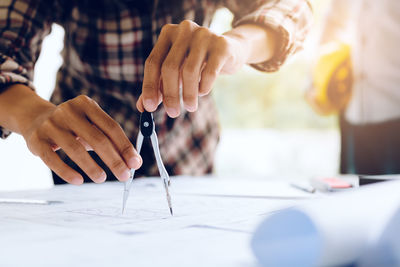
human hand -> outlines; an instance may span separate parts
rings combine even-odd
[[[229,74],[233,73],[242,67],[248,59],[251,51],[249,42],[244,39],[241,35],[230,34],[224,35],[219,35],[212,32],[207,28],[201,27],[192,21],[186,20],[177,25],[169,24],[164,26],[161,31],[158,41],[147,59],[145,63],[143,87],[142,93],[137,102],[137,107],[142,113],[145,109],[150,112],[154,112],[162,101],[168,115],[171,117],[177,117],[180,113],[180,96],[179,87],[182,86],[182,96],[185,109],[190,112],[197,110],[198,104],[198,96],[203,96],[209,94],[216,79],[219,74]]]
[[[104,112],[96,102],[88,97],[82,95],[56,106],[50,105],[37,116],[21,133],[25,139],[30,151],[41,158],[47,166],[68,183],[76,184],[80,184],[84,181],[81,175],[63,162],[55,152],[57,150],[61,148],[94,182],[99,183],[104,182],[106,178],[106,174],[102,168],[92,159],[87,150],[93,149],[119,180],[124,181],[128,180],[130,176],[130,168],[138,169],[142,165],[142,160],[124,133],[120,125]]]

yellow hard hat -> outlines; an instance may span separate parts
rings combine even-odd
[[[342,43],[334,42],[322,46],[321,49],[320,55],[312,71],[312,86],[307,93],[307,99],[314,109],[320,114],[327,115],[337,112],[345,108],[351,96],[351,91],[353,80],[350,45]]]

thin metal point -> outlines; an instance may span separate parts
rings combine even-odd
[[[126,189],[124,189],[123,200],[122,211],[122,215],[123,215],[125,210],[127,201],[129,195],[129,191],[126,187]]]
[[[170,206],[170,211],[172,217],[173,215],[173,211],[171,207]]]

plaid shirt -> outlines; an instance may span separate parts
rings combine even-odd
[[[0,90],[13,83],[23,83],[34,89],[32,83],[34,65],[39,55],[43,38],[49,34],[52,22],[64,26],[65,36],[63,55],[64,63],[57,75],[57,84],[51,99],[52,103],[59,104],[82,94],[87,95],[99,103],[102,108],[121,125],[133,144],[138,133],[138,122],[139,114],[135,105],[141,91],[145,61],[157,39],[163,25],[170,23],[177,24],[185,19],[194,20],[198,25],[208,26],[217,8],[224,6],[231,10],[234,15],[233,26],[250,23],[268,27],[276,31],[279,37],[279,45],[274,57],[267,62],[252,65],[257,69],[265,71],[275,71],[283,64],[287,57],[299,49],[309,28],[312,15],[309,3],[305,0],[163,0],[156,1],[110,0],[95,1],[95,7],[91,6],[90,0],[1,0],[0,9]],[[199,110],[193,113],[183,112],[179,118],[173,119],[169,118],[161,105],[154,115],[162,157],[170,175],[184,174],[199,175],[212,172],[214,156],[219,137],[219,127],[216,108],[210,95],[199,99]],[[140,170],[143,175],[159,175],[149,143],[144,142],[142,150],[144,165]],[[6,130],[0,127],[0,136],[4,138],[10,133]]]

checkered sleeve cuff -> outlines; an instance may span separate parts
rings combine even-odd
[[[251,64],[251,66],[259,70],[270,72],[277,71],[284,64],[288,57],[302,48],[302,44],[311,27],[312,19],[312,10],[310,5],[307,1],[291,0],[282,0],[280,1],[257,1],[261,3],[252,12],[239,18],[233,22],[233,26],[236,27],[243,24],[255,24],[263,26],[273,30],[277,33],[278,39],[278,43],[273,58],[268,61],[256,64]]]
[[[34,90],[32,82],[28,79],[27,70],[12,59],[4,54],[0,53],[0,94],[9,86],[17,83],[24,84],[28,86]],[[4,139],[12,133],[0,126],[0,138]]]

